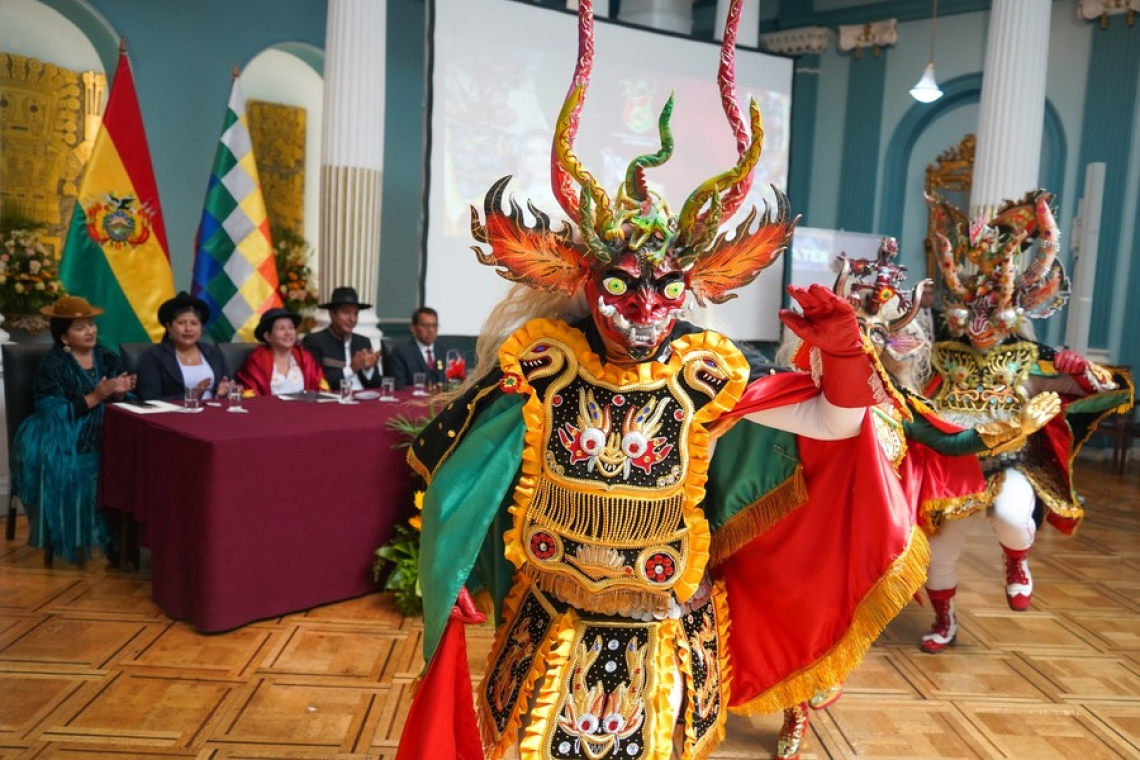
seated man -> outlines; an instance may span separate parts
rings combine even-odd
[[[394,377],[397,389],[414,385],[414,373],[425,373],[428,384],[446,382],[443,355],[437,351],[435,343],[438,330],[438,314],[433,308],[422,307],[413,311],[411,328],[412,338],[396,344],[392,349],[391,364],[391,373]]]
[[[335,389],[340,388],[341,380],[347,378],[354,390],[380,386],[382,374],[379,350],[373,350],[370,341],[364,336],[352,332],[358,321],[360,309],[368,309],[372,305],[360,303],[355,288],[342,286],[334,289],[329,302],[317,306],[329,311],[330,324],[328,328],[308,334],[302,344],[318,361],[330,388]]]

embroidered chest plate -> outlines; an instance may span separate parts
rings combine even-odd
[[[633,609],[664,613],[691,594],[707,563],[708,527],[699,508],[707,467],[707,423],[735,403],[745,382],[743,357],[728,340],[707,332],[674,341],[668,362],[649,362],[627,370],[601,365],[578,332],[539,320],[541,330],[522,330],[503,348],[503,369],[518,372],[520,388],[532,395],[524,411],[528,424],[523,478],[516,492],[516,547],[511,559],[543,589],[580,608],[606,614],[626,614]]]
[[[1033,343],[1023,342],[995,347],[984,354],[969,346],[955,342],[936,343],[932,352],[932,365],[943,381],[932,401],[938,411],[956,423],[970,425],[980,422],[1009,419],[1017,415],[1028,400],[1026,384],[1030,372],[1037,361],[1037,348]]]

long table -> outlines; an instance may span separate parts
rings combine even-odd
[[[100,506],[132,515],[138,525],[141,543],[151,550],[152,597],[170,617],[189,621],[201,631],[214,632],[374,591],[371,570],[375,549],[388,541],[396,525],[413,513],[413,476],[405,460],[406,449],[395,447],[400,438],[385,427],[393,415],[426,416],[426,408],[410,405],[407,392],[399,402],[362,401],[354,405],[262,398],[246,399],[242,415],[209,405],[201,413],[140,414],[112,406],[105,417],[100,484]]]

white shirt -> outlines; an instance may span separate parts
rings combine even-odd
[[[202,398],[211,398],[214,376],[211,366],[203,359],[199,364],[191,365],[179,364],[183,380],[183,384],[185,388],[195,387],[205,380],[210,381],[202,395]]]
[[[351,334],[344,340],[344,362],[343,377],[349,380],[353,390],[362,390],[364,387],[359,375],[352,370]],[[377,357],[377,363],[373,367],[365,368],[361,374],[366,378],[371,379],[376,372],[382,370],[380,357]]]
[[[274,362],[274,368],[271,378],[271,394],[276,395],[304,391],[304,375],[291,352],[289,358],[289,370],[284,376],[277,371],[276,362]]]
[[[425,345],[416,340],[416,343],[420,350],[420,351],[429,370],[434,370],[441,365],[437,364],[442,360],[436,353],[434,349],[434,345]],[[428,355],[429,350],[432,354],[430,361]]]

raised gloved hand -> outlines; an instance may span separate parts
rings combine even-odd
[[[1022,410],[1020,420],[1024,436],[1029,436],[1042,428],[1060,412],[1062,408],[1061,399],[1057,393],[1049,391],[1040,393],[1033,397]]]
[[[456,602],[451,611],[451,616],[466,624],[478,624],[483,623],[486,619],[486,615],[478,610],[473,599],[465,586],[460,589]]]
[[[1095,391],[1095,387],[1089,376],[1090,363],[1077,352],[1065,349],[1057,351],[1053,359],[1054,368],[1059,372],[1071,375],[1080,387],[1087,392]]]
[[[800,338],[832,356],[855,356],[863,354],[863,340],[852,305],[828,288],[818,284],[813,284],[807,289],[790,284],[786,290],[801,305],[802,315],[790,309],[782,309],[779,313],[780,319]]]
[[[1065,349],[1056,352],[1053,363],[1055,368],[1060,372],[1072,375],[1083,375],[1086,371],[1088,367],[1088,361],[1077,352]]]
[[[802,307],[803,315],[787,309],[781,310],[780,318],[797,336],[818,349],[821,374],[820,383],[825,398],[834,406],[852,408],[872,406],[887,395],[876,372],[871,356],[864,348],[864,340],[851,304],[824,286],[814,284],[806,289],[792,285],[788,285],[788,292]]]
[[[1049,421],[1061,411],[1061,400],[1057,393],[1051,391],[1040,393],[1030,400],[1022,410],[1018,420],[997,421],[978,425],[974,428],[993,455],[1017,450],[1022,447],[1026,439],[1046,425]]]

